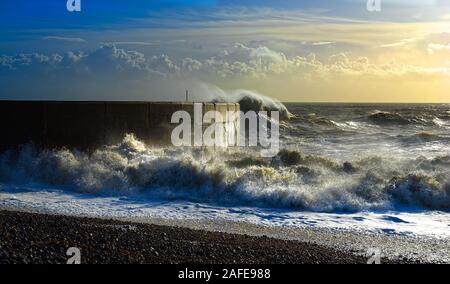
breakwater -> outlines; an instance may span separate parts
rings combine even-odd
[[[0,101],[0,130],[2,134],[0,141],[0,151],[16,147],[23,144],[31,142],[40,147],[49,148],[59,148],[63,147],[86,150],[92,149],[107,144],[112,144],[120,142],[126,134],[135,134],[138,139],[150,144],[170,144],[171,131],[177,126],[170,121],[174,112],[182,110],[188,112],[194,118],[194,103],[160,102],[92,102],[28,101]],[[227,132],[226,124],[230,122],[226,111],[239,111],[239,104],[231,103],[201,103],[204,113],[214,110],[220,113],[226,119],[222,122]],[[227,133],[226,138],[236,133]],[[238,121],[231,121],[232,124]]]

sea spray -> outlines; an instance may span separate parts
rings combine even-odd
[[[195,93],[201,94],[202,98],[206,98],[214,102],[219,102],[240,103],[240,109],[245,112],[252,111],[258,112],[263,111],[279,111],[281,120],[287,120],[293,117],[284,104],[274,99],[252,90],[239,89],[230,91],[222,89],[215,85],[203,83],[198,83],[194,85],[195,87]]]
[[[259,156],[257,151],[245,149],[212,149],[168,147],[164,148],[148,147],[133,136],[128,134],[120,144],[101,148],[91,154],[67,150],[38,150],[29,145],[16,152],[11,151],[0,156],[0,183],[10,185],[34,185],[38,184],[88,193],[108,192],[115,195],[147,194],[148,198],[169,199],[177,199],[199,202],[210,202],[228,205],[244,205],[330,212],[339,211],[354,211],[374,209],[390,209],[405,207],[450,210],[450,192],[447,157],[417,160],[389,159],[374,156],[344,163],[325,157],[305,154],[294,150],[283,149],[275,158],[264,158]]]

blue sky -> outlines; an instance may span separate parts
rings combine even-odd
[[[420,90],[436,90],[435,101],[446,99],[443,91],[450,65],[450,0],[382,0],[382,12],[367,12],[365,0],[168,0],[82,0],[82,13],[71,13],[66,10],[66,0],[15,1],[0,1],[0,97],[17,98],[53,98],[88,99],[100,96],[122,99],[120,93],[128,93],[130,98],[138,99],[144,93],[159,99],[162,93],[174,93],[184,89],[186,85],[195,86],[208,84],[225,89],[251,89],[285,101],[367,100],[369,95],[376,100],[389,100],[402,101],[407,100],[406,89],[399,89],[394,83],[402,80],[414,89],[418,99]],[[354,81],[367,83],[359,89],[372,84],[366,97],[361,98],[355,91]],[[384,88],[387,94],[383,96],[374,92]],[[419,82],[439,82],[432,86]],[[174,88],[174,81],[181,83],[179,88]],[[336,93],[331,99],[330,90]]]
[[[338,1],[322,0],[189,0],[135,0],[131,1],[115,0],[82,0],[83,13],[68,13],[65,8],[66,0],[44,0],[38,1],[16,0],[14,1],[0,1],[0,22],[2,27],[27,28],[37,29],[42,28],[70,28],[82,26],[88,27],[101,26],[116,23],[123,23],[132,19],[141,18],[146,18],[167,13],[168,14],[189,9],[209,9],[210,14],[216,9],[227,7],[267,8],[278,9],[298,9],[314,11],[320,11],[329,16],[345,16],[353,18],[359,18],[371,16],[365,9],[365,0],[342,0]],[[379,17],[386,20],[388,14],[392,16],[389,10],[400,9],[407,11],[414,9],[427,9],[431,12],[437,12],[443,6],[448,6],[449,0],[382,0],[387,11]],[[408,13],[397,13],[397,19],[393,16],[390,20],[398,20],[407,18]]]
[[[104,42],[115,41],[131,41],[126,39],[126,32],[147,29],[149,34],[151,29],[162,29],[181,30],[191,28],[205,28],[217,25],[230,26],[234,23],[241,23],[245,25],[261,25],[266,20],[275,25],[288,22],[295,23],[310,22],[314,21],[319,23],[334,22],[370,21],[377,22],[422,22],[433,21],[449,13],[450,0],[382,0],[383,13],[371,13],[366,10],[366,0],[342,0],[338,1],[322,0],[161,0],[135,0],[131,1],[111,0],[82,0],[82,13],[69,13],[66,9],[66,0],[42,0],[38,1],[16,0],[14,1],[0,1],[0,52],[7,53],[24,51],[29,52],[32,45],[35,50],[56,51],[60,46],[53,46],[48,42],[38,40],[46,37],[61,38],[65,37],[86,38],[96,32],[105,31],[111,35],[120,30],[124,31],[123,40],[117,40],[117,36],[108,37],[104,33],[101,38]],[[165,33],[157,30],[151,38],[165,37]]]

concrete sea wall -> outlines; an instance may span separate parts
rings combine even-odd
[[[68,102],[46,101],[0,101],[0,152],[23,144],[31,142],[40,147],[49,148],[59,148],[64,147],[85,150],[91,150],[106,144],[114,144],[120,142],[126,134],[134,133],[139,140],[151,144],[169,144],[171,132],[178,124],[171,124],[171,118],[173,113],[180,110],[188,111],[194,122],[194,103],[120,102]],[[221,113],[224,119],[223,123],[227,138],[238,134],[234,128],[232,133],[227,132],[229,123],[234,123],[238,128],[238,120],[230,118],[226,115],[226,111],[239,111],[239,104],[229,103],[202,103],[203,114],[211,110],[215,110]]]

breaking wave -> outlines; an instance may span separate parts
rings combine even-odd
[[[263,95],[257,92],[248,90],[240,89],[232,91],[226,91],[216,86],[209,84],[202,83],[197,86],[199,92],[206,95],[208,97],[210,97],[213,102],[220,102],[239,103],[242,111],[246,112],[251,111],[278,111],[280,115],[280,120],[287,120],[294,116],[289,111],[284,104],[272,98]]]
[[[292,115],[283,104],[270,98],[264,96],[251,91],[243,90],[239,90],[231,97],[235,97],[235,102],[239,103],[241,108],[244,112],[251,111],[278,111],[280,114],[280,119],[284,120],[288,119],[292,117]]]
[[[410,114],[382,111],[374,111],[363,116],[345,117],[341,120],[337,120],[327,116],[314,113],[302,114],[296,114],[296,116],[291,116],[291,122],[299,124],[308,127],[316,127],[328,129],[336,129],[344,131],[366,131],[371,129],[374,130],[386,130],[386,127],[396,129],[410,126],[415,127],[419,127],[423,129],[431,128],[443,130],[450,129],[450,121],[446,118],[441,116],[437,117],[428,113],[418,114],[416,113]],[[426,139],[430,138],[426,131],[417,133],[416,137]]]
[[[332,120],[325,117],[318,116],[314,113],[312,113],[305,116],[303,116],[298,120],[302,123],[313,126],[317,126],[334,127],[338,126],[336,122]]]
[[[444,136],[429,132],[423,131],[422,132],[418,132],[412,135],[407,136],[403,135],[398,135],[397,137],[403,142],[407,145],[424,144],[422,143],[433,142],[441,142],[446,143],[450,142],[450,137],[447,135]]]
[[[432,126],[445,127],[449,125],[445,120],[445,118],[439,118],[435,116],[428,114],[402,114],[394,112],[380,111],[376,111],[368,116],[368,120],[375,124],[383,126],[385,125],[390,126],[409,125]]]
[[[378,111],[368,116],[369,120],[377,124],[382,124],[382,125],[386,124],[403,125],[410,124],[411,120],[397,113],[393,113],[387,112]]]
[[[38,150],[29,145],[25,146],[19,151],[10,151],[0,155],[0,183],[6,185],[44,185],[92,194],[103,192],[120,195],[141,194],[148,194],[149,198],[178,199],[199,202],[211,202],[229,205],[245,205],[328,212],[379,209],[395,209],[407,207],[430,209],[450,210],[450,155],[431,159],[424,158],[406,159],[385,158],[372,156],[352,161],[342,162],[324,157],[304,154],[300,151],[283,149],[275,158],[261,158],[256,151],[235,149],[221,150],[215,149],[150,148],[131,135],[127,135],[120,144],[101,148],[91,154],[67,150]]]

